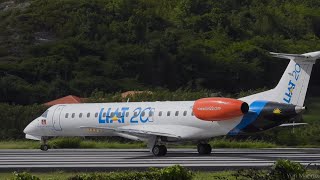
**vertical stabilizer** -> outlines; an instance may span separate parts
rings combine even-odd
[[[278,84],[274,89],[242,98],[241,99],[245,101],[262,100],[272,101],[276,102],[296,105],[303,106],[311,74],[312,68],[316,61],[320,56],[320,51],[314,52],[303,54],[294,54],[274,53],[270,53],[275,57],[281,58],[290,59],[290,61],[283,75]]]

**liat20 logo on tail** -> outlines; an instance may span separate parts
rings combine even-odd
[[[289,104],[291,101],[291,97],[292,99],[293,92],[296,86],[296,82],[297,82],[300,76],[301,68],[301,67],[297,62],[295,65],[295,68],[293,72],[288,74],[294,78],[292,79],[290,79],[288,83],[288,91],[284,93],[286,94],[285,95],[283,99],[284,101],[285,102]]]

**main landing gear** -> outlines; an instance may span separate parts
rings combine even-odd
[[[165,156],[167,152],[167,149],[165,145],[155,145],[154,147],[153,145],[152,152],[154,155],[155,156]]]
[[[40,146],[40,149],[43,151],[47,151],[49,148],[49,146],[45,144],[44,144]]]
[[[151,137],[150,139],[149,137],[148,143],[148,147],[153,154],[153,155],[158,157],[161,156],[165,156],[167,154],[167,150],[166,146],[162,143],[161,138],[162,137]]]
[[[200,156],[201,155],[207,155],[211,154],[212,148],[210,144],[206,144],[200,143],[197,145],[197,150]]]
[[[41,144],[40,149],[43,151],[47,151],[49,149],[49,145],[47,145],[47,138],[45,137],[41,137]]]
[[[151,152],[152,152],[154,156],[160,157],[161,156],[165,156],[167,153],[167,149],[165,145],[164,144],[165,142],[169,142],[165,139],[162,138],[164,137],[159,137],[153,136],[155,137],[150,137],[148,140],[148,147],[150,151]],[[212,146],[204,141],[200,141],[198,145],[197,146],[197,150],[200,156],[201,155],[210,155],[212,151]]]

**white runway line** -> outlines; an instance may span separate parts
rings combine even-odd
[[[119,150],[121,149],[113,150],[90,149],[86,150],[70,149],[61,150],[51,150],[44,152],[37,150],[0,150],[0,171],[6,171],[11,172],[16,170],[50,171],[59,169],[68,170],[88,170],[92,171],[97,170],[125,170],[137,168],[145,169],[151,167],[164,167],[178,164],[195,170],[199,169],[214,170],[224,168],[222,169],[253,168],[258,167],[262,168],[271,166],[277,159],[290,159],[294,161],[302,163],[303,165],[314,164],[320,165],[320,149],[214,149],[213,153],[209,156],[201,156],[197,154],[196,150],[192,149],[168,149],[168,154],[164,157],[154,157],[148,150]]]

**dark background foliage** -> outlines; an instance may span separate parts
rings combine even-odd
[[[228,0],[221,1],[201,0],[98,0],[89,1],[83,0],[55,0],[9,1],[1,0],[0,15],[0,102],[19,104],[42,103],[69,94],[87,97],[95,90],[110,92],[133,90],[152,90],[158,88],[172,90],[187,88],[196,91],[203,89],[213,89],[227,93],[235,93],[244,90],[275,86],[288,61],[272,59],[268,54],[269,51],[293,53],[301,53],[320,50],[320,13],[319,9],[320,3],[316,0],[299,1],[295,0],[278,1]],[[317,94],[319,90],[319,80],[320,70],[318,62],[314,69],[310,93]]]
[[[71,94],[83,97],[91,97],[91,101],[119,101],[118,96],[113,93],[131,90],[149,90],[157,93],[138,97],[132,97],[133,100],[189,100],[209,96],[222,96],[237,97],[259,89],[263,90],[271,88],[276,85],[288,62],[284,60],[271,58],[267,52],[303,53],[320,50],[320,1],[316,0],[263,0],[259,1],[249,0],[225,0],[221,1],[203,0],[26,0],[6,1],[0,0],[0,103],[1,139],[16,138],[23,138],[22,129],[31,120],[41,114],[45,107],[30,104],[41,104],[47,101]],[[287,145],[316,145],[320,143],[319,136],[318,114],[319,104],[314,103],[311,115],[306,115],[311,126],[299,129],[293,134],[291,129],[283,130],[275,130],[250,137]],[[308,92],[309,97],[320,96],[320,63],[318,62],[314,67]]]

